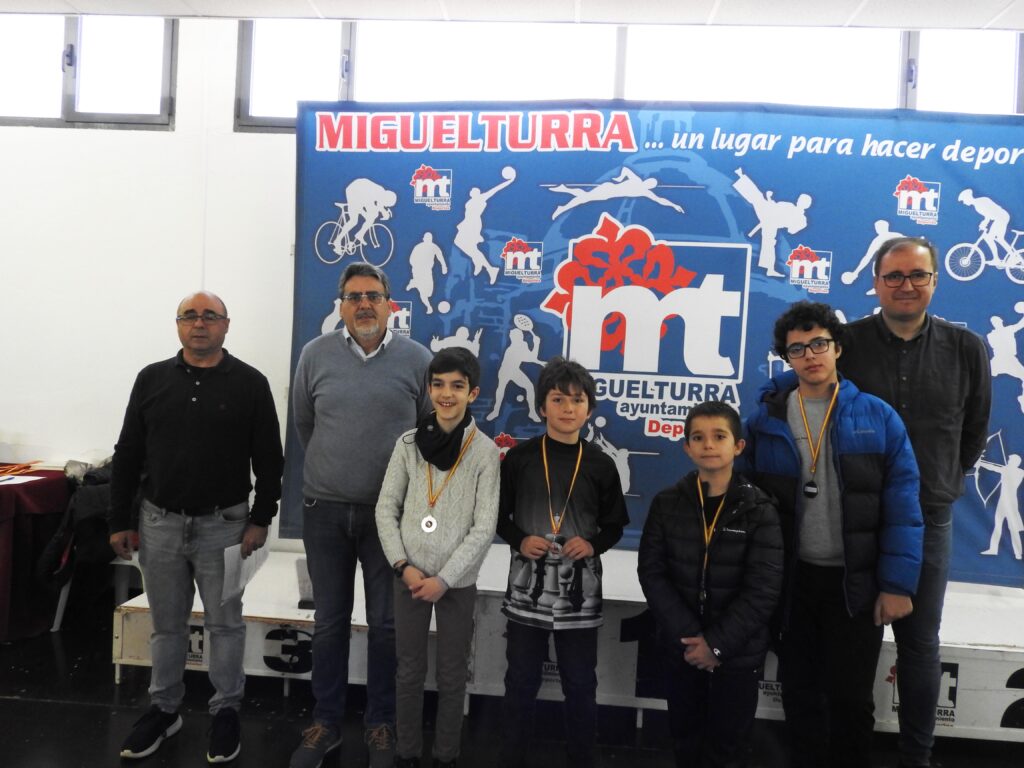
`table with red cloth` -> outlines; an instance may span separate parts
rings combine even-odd
[[[34,571],[42,551],[58,529],[69,500],[70,492],[69,482],[61,470],[31,470],[27,474],[38,479],[22,483],[0,482],[0,642],[7,642],[39,634],[50,627],[56,596],[36,581]]]

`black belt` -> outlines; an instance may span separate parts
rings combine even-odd
[[[246,502],[235,502],[237,503],[222,505],[213,505],[188,507],[176,509],[162,508],[165,512],[191,517],[199,517],[211,515],[217,511],[236,506]]]

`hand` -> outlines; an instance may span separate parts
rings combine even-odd
[[[896,595],[891,593],[881,592],[876,601],[874,609],[874,622],[876,626],[887,625],[910,614],[913,609],[912,599],[908,596]]]
[[[721,663],[711,650],[703,636],[699,635],[695,637],[684,637],[679,640],[685,646],[684,659],[687,663],[702,670],[711,672]]]
[[[241,555],[242,559],[248,558],[255,550],[259,549],[265,545],[268,534],[268,527],[249,523],[244,530],[241,546]]]
[[[410,564],[410,565],[403,570],[401,578],[403,582],[410,590],[424,580],[425,576],[421,570]]]
[[[562,555],[573,560],[577,560],[587,557],[592,557],[595,552],[593,546],[584,538],[576,536],[567,541],[562,547]]]
[[[110,534],[109,543],[116,556],[126,560],[132,560],[132,553],[133,549],[131,540],[133,531],[127,530]]]
[[[522,540],[520,547],[520,553],[525,557],[531,560],[535,560],[548,553],[550,546],[550,542],[541,536],[529,535]]]
[[[448,588],[439,577],[435,577],[424,578],[410,589],[413,598],[435,603],[444,595]]]

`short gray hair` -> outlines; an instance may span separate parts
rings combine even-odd
[[[339,297],[343,295],[345,284],[351,279],[355,277],[367,277],[374,278],[380,281],[383,287],[386,296],[390,298],[390,284],[387,275],[379,268],[373,265],[361,261],[348,264],[339,279],[338,288]]]

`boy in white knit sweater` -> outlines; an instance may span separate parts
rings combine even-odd
[[[396,441],[376,508],[377,528],[384,552],[395,571],[395,622],[397,655],[396,704],[397,736],[396,767],[418,768],[422,746],[423,689],[427,668],[427,641],[432,612],[436,608],[436,677],[438,700],[433,758],[435,768],[455,767],[460,746],[469,649],[473,631],[477,575],[495,533],[499,494],[499,451],[491,439],[479,431],[467,408],[479,394],[480,365],[474,356],[462,347],[439,351],[428,367],[429,395],[436,411]]]

